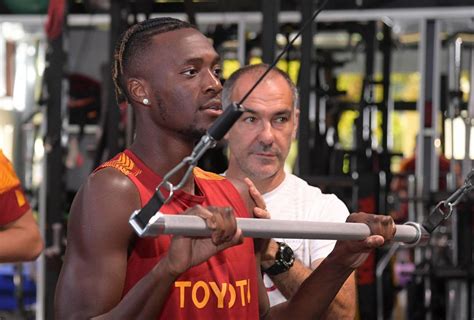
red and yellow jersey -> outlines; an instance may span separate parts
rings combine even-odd
[[[159,319],[258,319],[258,295],[256,266],[252,239],[246,238],[242,244],[225,250],[212,257],[207,261],[192,268],[178,278],[170,290],[170,294]],[[180,190],[176,191],[171,201],[159,210],[166,214],[179,214],[187,209],[196,205],[209,206],[232,207],[237,217],[249,217],[248,211],[238,192],[230,182],[223,177],[197,168],[193,172],[196,185],[202,195],[191,195]],[[137,238],[128,260],[127,271],[123,296],[145,275],[156,265],[167,251],[170,243],[171,236],[164,235],[154,238]],[[99,167],[113,167],[129,177],[137,187],[141,197],[142,207],[150,199],[161,179],[136,156],[129,149]]]
[[[10,161],[6,158],[0,149],[0,206],[1,210],[0,219],[0,225],[5,225],[15,220],[16,220],[29,210],[30,206],[21,188],[19,180]]]

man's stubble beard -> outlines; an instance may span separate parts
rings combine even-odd
[[[178,128],[177,127],[176,132],[185,138],[193,141],[197,141],[198,140],[206,133],[207,129],[203,128],[198,128],[194,126],[194,121],[191,122],[187,128],[183,128],[183,129]],[[169,119],[169,117],[167,112],[167,108],[165,107],[163,102],[159,95],[155,95],[155,98],[157,102],[157,106],[159,111],[159,115],[163,122],[166,123]]]
[[[262,181],[274,177],[278,172],[278,167],[277,167],[273,170],[262,172],[261,167],[256,161],[252,162],[248,161],[241,161],[237,159],[237,164],[238,166],[244,174],[246,176],[252,180],[258,181]]]
[[[207,130],[205,129],[196,128],[192,126],[189,127],[184,129],[177,130],[177,132],[183,136],[185,138],[190,140],[197,141],[205,134]]]

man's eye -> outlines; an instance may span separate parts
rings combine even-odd
[[[189,69],[184,71],[181,73],[188,76],[192,76],[197,74],[197,70],[195,69]]]
[[[256,121],[256,117],[246,117],[242,120],[247,123],[252,123]]]
[[[278,123],[284,123],[288,122],[289,118],[288,120],[288,117],[280,116],[282,117],[278,117],[274,120]]]
[[[218,77],[220,77],[222,73],[222,69],[220,67],[216,67],[214,70],[214,74]]]

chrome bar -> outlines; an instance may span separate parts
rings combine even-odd
[[[280,220],[259,219],[251,218],[237,218],[238,227],[242,230],[244,237],[263,238],[284,238],[307,239],[350,240],[360,240],[364,239],[370,235],[369,227],[365,224],[361,223],[338,223],[306,221]],[[210,236],[211,230],[207,228],[205,221],[198,216],[166,214],[158,212],[150,221],[148,225],[144,228],[140,228],[134,221],[134,213],[130,219],[130,223],[140,237],[155,236],[167,234],[203,237]],[[410,222],[404,225],[397,225],[394,241],[401,242],[411,245],[416,245],[428,237],[428,233],[419,224]]]

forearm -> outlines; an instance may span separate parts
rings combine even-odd
[[[349,276],[353,271],[353,269],[340,264],[337,259],[330,254],[320,265],[301,285],[296,293],[286,302],[273,307],[268,314],[266,319],[286,319],[290,318],[299,319],[318,319],[322,317],[341,287]]]
[[[170,289],[176,278],[167,271],[165,260],[161,260],[146,276],[135,285],[113,309],[109,312],[100,316],[94,317],[93,319],[153,319],[157,317],[161,312],[165,302],[168,297]]]
[[[356,312],[356,292],[354,272],[346,281],[343,286],[339,291],[327,310],[323,315],[322,319],[354,319]]]
[[[283,295],[288,299],[292,297],[296,293],[298,289],[305,280],[307,278],[311,275],[312,269],[306,266],[299,260],[295,260],[293,266],[287,271],[275,276],[270,276],[274,284]]]
[[[269,276],[274,284],[283,295],[288,299],[295,293],[306,278],[311,274],[312,270],[310,267],[304,265],[299,259],[294,259],[293,266],[286,271],[276,275],[269,275]],[[276,261],[275,261],[279,247],[278,243],[273,239],[268,242],[265,252],[262,256],[261,268],[264,270],[268,269],[274,265]]]
[[[354,319],[355,315],[356,295],[354,274],[352,274],[346,281],[334,299],[325,313],[322,319]],[[295,260],[293,267],[287,272],[271,277],[272,281],[281,293],[288,299],[292,297],[297,291],[306,278],[310,276],[313,270],[307,267],[300,260]]]

